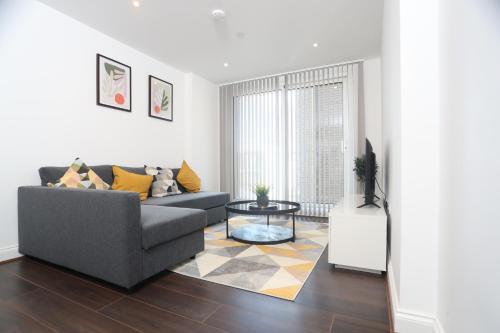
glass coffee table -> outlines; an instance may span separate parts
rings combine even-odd
[[[270,201],[268,207],[262,208],[258,207],[255,200],[231,201],[225,205],[226,213],[226,237],[242,243],[253,244],[267,245],[285,243],[290,241],[295,242],[295,213],[299,211],[301,207],[299,203],[287,201]],[[245,225],[234,230],[229,235],[229,213],[245,215],[252,215],[267,216],[267,225],[261,224],[253,224]],[[292,213],[292,228],[274,225],[270,225],[269,218],[272,215],[288,215]]]

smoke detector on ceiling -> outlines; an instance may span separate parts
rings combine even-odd
[[[215,20],[219,20],[225,18],[226,14],[224,10],[220,9],[214,9],[211,14],[212,16]]]

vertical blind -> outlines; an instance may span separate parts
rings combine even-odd
[[[270,199],[298,201],[302,207],[300,214],[314,216],[326,216],[335,203],[340,200],[349,189],[353,182],[346,178],[346,169],[352,169],[352,161],[357,143],[348,144],[353,137],[348,127],[356,126],[357,104],[358,63],[337,66],[332,66],[221,86],[220,90],[221,106],[221,188],[231,193],[234,199],[249,199],[254,198],[253,188],[259,183],[270,187]],[[346,156],[346,147],[352,153]]]

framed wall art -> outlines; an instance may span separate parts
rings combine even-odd
[[[150,75],[149,78],[149,116],[151,117],[160,119],[168,121],[173,121],[173,84]]]
[[[131,67],[112,59],[99,54],[97,54],[97,105],[116,109],[131,112],[132,89],[131,86]]]

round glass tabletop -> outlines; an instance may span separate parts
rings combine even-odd
[[[265,207],[258,207],[255,200],[243,200],[226,203],[225,207],[228,212],[251,215],[277,215],[293,213],[299,211],[301,207],[299,203],[289,201],[273,200],[269,201],[269,206]]]

